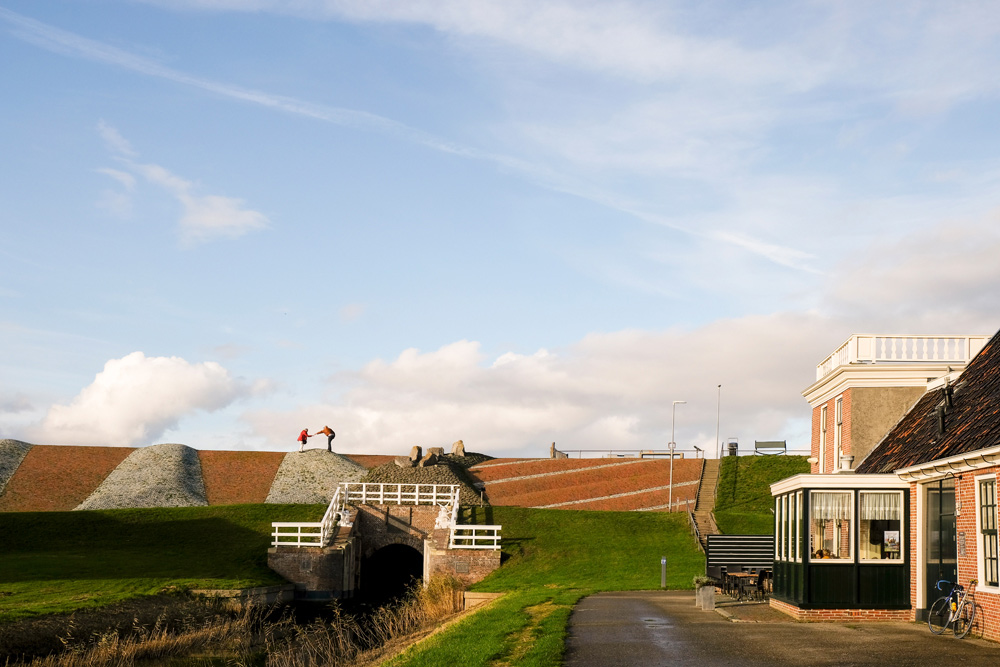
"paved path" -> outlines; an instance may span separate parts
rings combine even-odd
[[[571,615],[565,660],[567,667],[616,667],[676,665],[719,666],[727,665],[754,666],[776,665],[913,667],[931,665],[1000,666],[1000,645],[976,639],[958,640],[951,636],[932,636],[922,623],[798,623],[760,607],[745,617],[759,617],[771,622],[731,622],[716,612],[695,609],[693,591],[671,591],[663,592],[623,592],[598,594],[582,599]]]

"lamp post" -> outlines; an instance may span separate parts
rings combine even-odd
[[[669,480],[668,503],[668,511],[673,511],[672,492],[673,462],[676,445],[674,438],[675,431],[674,428],[675,424],[676,406],[678,404],[685,404],[687,401],[678,401],[674,400],[672,406],[671,435],[671,440],[668,446],[670,454],[670,467]]]
[[[720,434],[721,412],[721,383],[718,386],[717,413],[717,428],[716,449],[718,458],[721,459],[722,455],[720,447]]]

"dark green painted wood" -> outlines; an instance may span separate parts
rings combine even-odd
[[[827,605],[828,604],[839,604],[850,605],[855,603],[856,580],[855,578],[856,568],[855,564],[817,564],[808,568],[807,575],[809,577],[810,603]]]
[[[861,605],[876,608],[905,605],[910,605],[909,568],[904,565],[897,566],[881,565],[859,565],[858,570],[858,588],[859,594],[857,602]]]

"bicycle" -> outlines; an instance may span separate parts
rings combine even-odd
[[[953,584],[946,580],[939,580],[936,585],[937,590],[944,591],[943,585],[951,585],[951,590],[945,595],[936,600],[930,608],[928,618],[928,627],[933,634],[942,634],[949,625],[953,626],[954,635],[958,638],[964,638],[969,632],[974,622],[976,611],[975,599],[971,592],[977,583],[977,579],[972,579],[967,590],[957,582]]]

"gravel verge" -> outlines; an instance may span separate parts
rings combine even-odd
[[[74,509],[81,510],[132,508],[204,506],[208,504],[197,450],[181,444],[161,444],[137,449],[122,461],[89,497]]]
[[[302,452],[294,451],[285,455],[274,478],[265,502],[279,504],[325,504],[329,502],[338,483],[359,481],[366,474],[366,468],[339,454],[317,449]]]
[[[0,493],[2,493],[10,479],[11,479],[32,446],[31,444],[16,440],[8,439],[4,439],[0,441]]]

